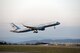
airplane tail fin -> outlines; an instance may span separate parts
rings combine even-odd
[[[13,23],[11,23],[12,28],[16,30],[19,29],[21,29]]]

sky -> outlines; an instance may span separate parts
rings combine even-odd
[[[79,25],[80,21],[80,0],[0,0],[0,40],[2,40],[12,42],[16,42],[25,41],[34,40],[49,39],[67,39],[65,38],[72,39],[80,39],[80,23]],[[45,31],[38,31],[40,32],[36,34],[32,32],[21,33],[19,34],[10,32],[11,28],[10,23],[12,23],[12,22],[19,26],[22,26],[22,24],[33,26],[34,25],[44,24],[50,22],[55,22],[53,21],[57,21],[61,23],[58,27],[57,25],[55,30],[54,27],[48,28],[47,27]]]

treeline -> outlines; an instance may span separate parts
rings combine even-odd
[[[4,41],[0,41],[0,45],[11,45],[13,43],[8,43]]]
[[[53,42],[53,44],[41,42],[31,43],[24,43],[26,44],[20,43],[21,44],[17,43],[10,43],[3,41],[2,42],[1,40],[0,45],[47,45],[60,46],[80,46],[80,44],[54,44]]]
[[[48,43],[40,42],[32,43],[28,43],[24,44],[20,43],[22,44],[14,43],[10,43],[2,41],[1,40],[0,45],[38,45],[45,44],[50,44]]]
[[[41,42],[37,42],[35,43],[26,43],[26,45],[41,45],[48,44],[50,43]]]
[[[6,45],[8,43],[6,42],[0,42],[0,45]]]

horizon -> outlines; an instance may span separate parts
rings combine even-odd
[[[1,40],[0,41],[1,42],[14,43],[27,43],[32,42],[30,43],[37,42],[45,42],[43,41],[47,42],[45,41],[50,42],[48,41],[53,42],[58,42],[56,41],[60,42],[63,41],[61,42],[67,41],[65,42],[69,41],[70,43],[80,43],[80,40],[79,42],[80,39],[40,39],[42,40],[28,40],[16,42],[12,42]],[[76,40],[78,41],[76,42],[75,40]],[[73,42],[74,40],[75,42]],[[73,41],[72,42],[72,40],[73,40]]]

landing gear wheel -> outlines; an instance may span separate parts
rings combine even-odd
[[[33,33],[38,33],[37,29],[36,31],[35,29]]]

